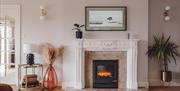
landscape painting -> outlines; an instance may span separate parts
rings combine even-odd
[[[102,30],[107,31],[114,31],[112,30],[118,31],[116,30],[125,31],[126,29],[126,7],[87,7],[86,10],[86,30],[89,30],[104,31]]]

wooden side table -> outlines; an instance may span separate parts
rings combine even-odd
[[[35,87],[31,87],[31,89],[34,88],[40,87],[42,89],[43,88],[41,84],[43,82],[42,78],[43,80],[43,65],[41,64],[35,64],[31,65],[25,64],[19,64],[18,67],[18,90],[20,91],[21,89],[22,87],[23,89],[22,85],[22,81],[21,83],[22,76],[21,78],[22,74],[22,70],[24,67],[25,71],[25,80],[26,78],[25,83],[25,89],[28,89],[27,79],[28,81],[27,77],[28,73],[28,69],[32,69],[32,73],[35,74],[37,74],[35,72],[36,68],[40,68],[38,69],[41,70],[41,73],[38,73],[38,75],[41,75],[41,81],[39,81],[39,86]]]

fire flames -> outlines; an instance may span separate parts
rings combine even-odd
[[[98,72],[97,75],[101,77],[111,77],[112,75],[112,73],[110,72],[104,71],[100,71],[102,72]]]

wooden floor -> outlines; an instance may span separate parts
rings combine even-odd
[[[180,91],[180,87],[152,87],[149,89],[140,89],[136,90],[124,89],[84,89],[80,90],[74,89],[58,90],[59,89],[55,90],[52,91]],[[21,90],[24,91],[42,91],[40,90],[36,90],[38,89],[34,90]],[[18,91],[15,87],[13,91]]]

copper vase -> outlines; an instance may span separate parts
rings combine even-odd
[[[51,90],[55,89],[58,85],[58,81],[56,72],[53,66],[51,65],[53,64],[49,64],[49,66],[47,70],[46,71],[45,76],[44,74],[43,85],[44,89]]]

